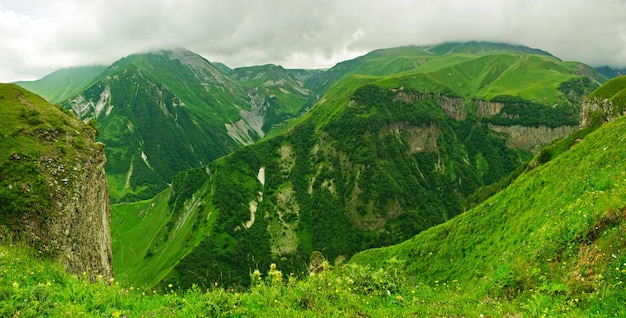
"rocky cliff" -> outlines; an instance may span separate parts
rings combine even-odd
[[[108,185],[104,174],[105,158],[103,144],[94,142],[96,131],[69,113],[64,112],[35,95],[14,85],[1,84],[0,89],[0,118],[3,124],[0,130],[0,238],[26,243],[37,249],[40,254],[59,259],[70,272],[78,274],[85,273],[91,280],[100,275],[105,278],[113,276],[112,265]]]
[[[621,116],[626,114],[626,76],[620,76],[612,79],[594,91],[584,100],[581,115],[581,128],[588,126],[598,125],[604,122],[612,121]]]
[[[71,170],[66,179],[73,179],[56,185],[54,202],[59,209],[53,212],[55,217],[48,219],[46,223],[50,238],[49,246],[51,250],[60,255],[66,268],[73,273],[87,273],[92,280],[98,275],[113,277],[111,247],[110,224],[110,212],[108,186],[104,170],[106,161],[103,149],[103,144],[96,143],[86,147],[85,152],[77,157]],[[51,165],[52,170],[46,171],[52,173],[58,166]],[[42,173],[46,173],[45,169]]]
[[[542,147],[548,145],[555,139],[566,137],[568,135],[572,132],[578,129],[578,126],[561,126],[553,128],[544,126],[533,127],[517,125],[509,126],[500,126],[490,124],[489,128],[494,131],[507,134],[507,146],[520,149],[534,153],[538,153]]]
[[[507,135],[507,146],[511,148],[516,148],[535,153],[555,139],[564,137],[578,128],[578,126],[569,125],[565,125],[554,127],[548,127],[544,125],[532,126],[518,125],[502,125],[488,124],[490,129],[499,133],[503,133]],[[464,98],[446,96],[442,94],[425,94],[406,91],[402,90],[392,90],[394,93],[394,99],[408,103],[419,100],[433,99],[446,115],[458,121],[462,121],[466,119],[468,114]],[[473,100],[471,102],[474,109],[474,114],[480,118],[489,118],[498,115],[512,119],[519,119],[519,115],[509,114],[503,114],[506,103],[497,101]],[[603,113],[610,112],[606,109],[614,109],[608,100],[601,103],[590,104],[586,107],[592,111],[599,108],[604,109]]]

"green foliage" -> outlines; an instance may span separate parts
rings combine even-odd
[[[551,160],[552,156],[552,155],[549,149],[545,148],[541,150],[537,158],[537,160],[539,164],[543,164]]]

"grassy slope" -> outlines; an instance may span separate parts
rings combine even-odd
[[[15,83],[43,97],[51,103],[56,104],[78,95],[82,91],[87,88],[92,81],[106,69],[106,66],[93,65],[95,66],[86,66],[62,69],[54,72],[38,80],[17,82]]]
[[[589,97],[595,97],[604,99],[608,99],[612,101],[617,105],[622,105],[626,104],[626,76],[620,76],[614,78],[610,80],[602,86],[590,94]]]
[[[626,204],[626,134],[626,118],[622,117],[590,134],[568,151],[549,162],[523,174],[506,189],[475,208],[444,224],[432,228],[397,246],[365,251],[354,256],[350,262],[357,264],[368,264],[374,267],[382,266],[389,260],[400,262],[404,273],[426,284],[433,286],[443,282],[460,282],[467,291],[467,295],[476,298],[496,298],[511,300],[523,308],[540,311],[542,307],[556,314],[569,303],[581,301],[590,312],[625,313],[623,283],[626,278],[625,236]],[[531,316],[541,312],[530,311]]]
[[[556,89],[559,83],[584,74],[592,74],[594,80],[604,80],[589,67],[578,63],[564,62],[543,51],[521,46],[482,42],[467,42],[465,43],[447,43],[435,46],[407,47],[377,50],[356,59],[340,63],[328,70],[325,78],[316,84],[320,87],[327,89],[343,77],[356,74],[383,76],[394,74],[425,74],[431,81],[443,83],[459,96],[469,98],[489,100],[495,96],[503,94],[522,97],[528,100],[535,100],[549,106],[563,101]]]

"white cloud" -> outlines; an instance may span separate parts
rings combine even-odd
[[[158,48],[183,46],[203,55],[210,60],[223,62],[232,67],[268,63],[281,64],[287,67],[328,67],[341,60],[354,57],[377,48],[416,44],[432,44],[447,41],[480,40],[508,42],[544,49],[566,60],[576,60],[595,65],[606,64],[626,66],[626,3],[622,0],[573,1],[511,0],[506,1],[478,0],[469,1],[441,0],[397,0],[383,1],[343,0],[263,0],[97,0],[93,1],[71,0],[0,0],[0,81],[38,78],[59,67],[98,63],[110,63],[128,54]]]

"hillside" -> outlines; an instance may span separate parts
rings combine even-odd
[[[408,101],[397,99],[398,93],[370,84],[354,91],[350,102],[336,104],[338,111],[335,118],[317,129],[311,119],[305,120],[285,134],[244,148],[201,168],[185,172],[174,178],[171,189],[148,201],[132,204],[115,205],[113,215],[115,260],[119,275],[137,283],[154,284],[171,271],[171,266],[185,256],[176,268],[182,286],[214,279],[223,272],[233,276],[223,278],[220,284],[246,284],[250,267],[268,265],[271,261],[291,265],[287,270],[301,273],[312,250],[322,250],[332,262],[340,263],[354,253],[363,249],[399,242],[426,228],[445,221],[463,211],[464,199],[480,186],[497,181],[515,169],[528,155],[505,147],[505,138],[470,120],[459,122],[446,115],[432,98]],[[196,268],[212,268],[207,277],[188,274]],[[149,229],[153,236],[142,236]],[[335,100],[331,93],[326,100]]]
[[[343,77],[356,74],[382,76],[407,72],[420,73],[439,73],[434,76],[441,80],[449,76],[462,83],[450,83],[460,85],[450,87],[453,91],[462,90],[476,99],[485,98],[490,99],[494,95],[487,94],[491,84],[495,85],[494,91],[499,88],[514,89],[525,92],[528,87],[509,86],[514,79],[530,85],[536,78],[551,84],[545,90],[556,88],[558,84],[571,78],[566,75],[585,75],[595,82],[602,82],[606,79],[588,66],[578,63],[564,62],[544,51],[523,46],[503,43],[479,42],[451,42],[428,46],[415,46],[375,50],[361,57],[339,63],[327,71],[324,77],[316,78],[311,84],[314,90],[324,92]],[[459,66],[465,62],[474,63],[473,60],[482,61],[470,68]],[[490,56],[497,58],[508,57],[513,61],[488,60]],[[525,93],[529,97],[537,97],[532,90]],[[527,58],[532,58],[533,66],[527,66]],[[524,70],[532,69],[534,74],[525,74]],[[536,83],[535,90],[541,86]]]
[[[332,316],[464,316],[509,317],[530,316],[597,317],[622,316],[626,314],[624,284],[626,279],[625,236],[626,176],[624,170],[626,118],[622,117],[601,127],[552,160],[522,174],[511,186],[477,207],[445,223],[427,230],[400,245],[365,251],[354,256],[347,265],[333,267],[323,263],[316,273],[302,279],[286,275],[280,266],[260,267],[249,275],[251,287],[243,292],[226,290],[219,284],[213,284],[206,290],[196,287],[183,291],[174,283],[164,283],[163,288],[149,289],[112,280],[101,280],[92,285],[84,278],[68,275],[53,261],[37,259],[36,252],[19,246],[0,244],[0,314],[5,315],[102,315],[137,317],[144,316],[279,316],[327,317]]]
[[[114,245],[119,272],[132,283],[152,285],[164,279],[177,282],[182,286],[203,285],[215,280],[227,285],[247,285],[250,269],[276,262],[288,272],[302,273],[312,251],[322,251],[332,263],[340,263],[362,249],[398,243],[432,226],[442,223],[464,211],[467,198],[482,186],[491,184],[507,176],[542,146],[577,129],[582,97],[596,87],[594,78],[587,76],[588,66],[563,62],[541,51],[510,52],[516,47],[481,44],[484,48],[475,53],[469,46],[429,48],[402,48],[379,51],[371,54],[387,55],[376,62],[382,74],[384,69],[397,72],[397,65],[413,65],[418,55],[425,58],[417,68],[388,75],[346,75],[327,91],[314,108],[296,120],[286,132],[241,149],[202,168],[187,171],[174,178],[171,188],[151,200],[114,207]],[[279,67],[265,66],[256,81],[264,83],[263,74],[282,71]],[[236,70],[239,80],[254,82],[246,73],[256,68]],[[369,64],[358,59],[346,63],[365,68]],[[139,237],[149,229],[153,236]],[[393,57],[414,56],[407,59]]]
[[[397,246],[365,251],[354,256],[350,263],[367,265],[376,268],[391,260],[399,264],[401,272],[428,286],[459,282],[466,291],[460,293],[475,298],[504,299],[517,303],[531,315],[539,314],[544,307],[547,313],[564,313],[567,306],[581,307],[601,316],[625,313],[623,285],[626,271],[624,220],[626,220],[625,138],[626,118],[622,117],[593,132],[560,156],[525,173],[506,189],[477,207],[444,224],[432,228]]]
[[[264,82],[238,82],[223,74],[227,69],[220,67],[221,71],[203,58],[190,51],[179,49],[175,50],[132,55],[118,61],[106,69],[91,86],[72,99],[64,102],[63,106],[70,109],[82,119],[94,119],[100,132],[98,140],[107,144],[106,152],[109,162],[107,170],[113,202],[138,200],[151,197],[166,188],[175,174],[187,169],[200,166],[262,137],[271,130],[273,125],[299,113],[298,105],[303,106],[308,102],[299,100],[308,96],[304,88],[298,88],[300,95],[283,100],[283,96],[295,91],[288,87],[283,94],[278,88],[270,90],[259,89],[260,85],[272,80],[286,82],[267,74]],[[285,87],[297,82],[289,81]]]
[[[87,88],[92,81],[106,69],[106,66],[96,65],[91,66],[85,66],[61,69],[54,72],[38,80],[32,81],[23,81],[14,83],[41,96],[52,104],[57,104],[75,96]]]
[[[102,144],[94,142],[96,131],[72,115],[47,102],[40,97],[14,84],[0,84],[0,119],[3,123],[0,128],[0,241],[28,243],[41,256],[57,259],[72,273],[83,273],[94,280],[97,275],[112,277],[110,222],[108,187],[104,173],[105,158]]]

